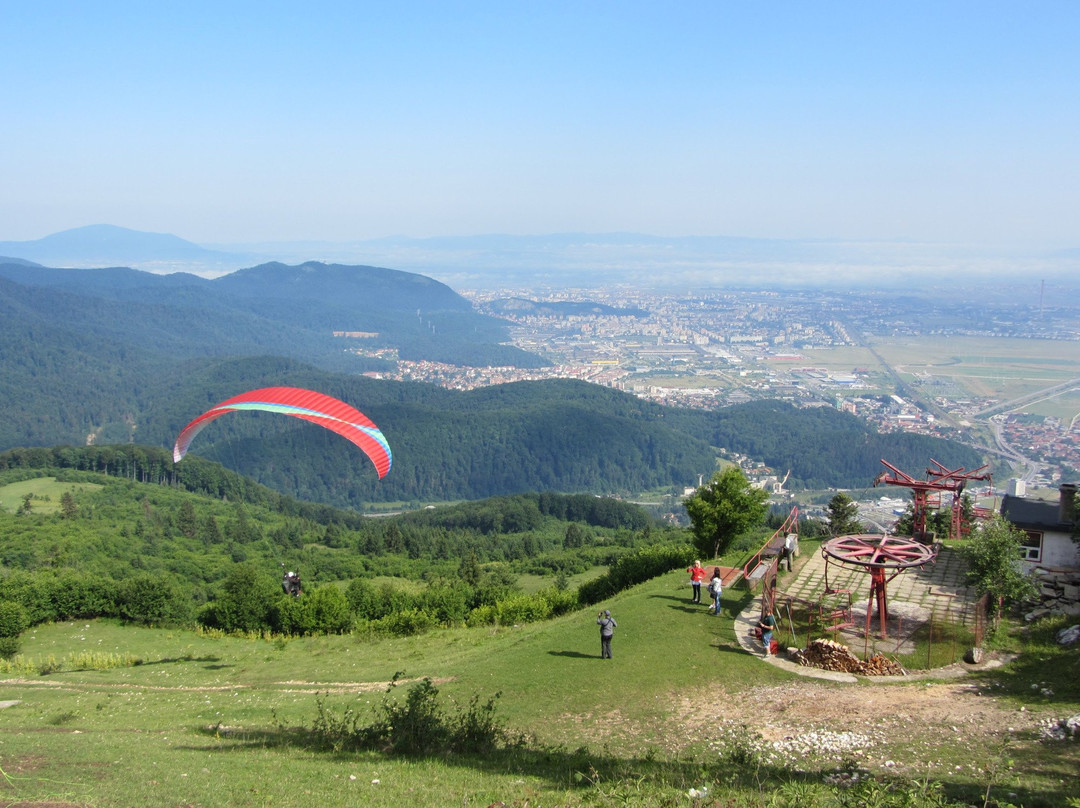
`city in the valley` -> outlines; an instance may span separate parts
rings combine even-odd
[[[470,367],[400,360],[391,352],[367,349],[364,334],[348,335],[349,350],[392,360],[396,369],[379,375],[461,389],[530,379],[575,378],[620,389],[640,397],[675,406],[712,409],[763,398],[788,400],[799,406],[833,406],[870,421],[880,430],[912,430],[958,439],[999,454],[1031,486],[1049,486],[1077,476],[1080,463],[1080,320],[1073,297],[1049,294],[1038,287],[963,298],[947,289],[911,294],[865,291],[696,291],[680,294],[624,288],[463,292],[480,311],[510,321],[512,344],[546,359],[544,368]]]

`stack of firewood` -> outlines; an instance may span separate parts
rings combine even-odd
[[[807,648],[796,652],[793,657],[800,665],[834,671],[873,676],[888,675],[904,675],[904,670],[900,665],[878,654],[865,661],[858,659],[845,645],[829,639],[821,638],[812,641]]]
[[[906,675],[904,668],[898,663],[885,657],[880,654],[875,654],[862,663],[864,669],[859,672],[863,675],[872,676],[881,676]]]

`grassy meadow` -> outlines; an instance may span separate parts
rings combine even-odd
[[[52,514],[60,511],[62,498],[65,492],[76,494],[81,491],[100,490],[102,486],[92,483],[61,482],[51,477],[25,480],[0,486],[0,508],[13,513],[23,504],[25,497],[29,494],[31,507],[36,513]]]
[[[1004,668],[970,676],[962,686],[933,680],[850,683],[810,680],[754,657],[740,647],[731,615],[751,602],[748,592],[729,587],[722,619],[691,603],[684,573],[666,574],[603,603],[618,620],[613,660],[600,660],[595,607],[542,623],[494,628],[440,630],[416,637],[374,640],[349,635],[300,638],[229,637],[206,632],[131,627],[108,621],[69,622],[37,626],[24,634],[22,654],[0,672],[0,737],[0,805],[155,806],[415,805],[600,806],[841,805],[844,791],[828,783],[840,770],[939,781],[948,797],[982,805],[988,784],[1001,805],[1047,806],[1077,804],[1078,742],[1041,743],[1037,724],[1080,711],[1076,652],[1061,651],[1042,634],[1004,643],[1006,652],[1036,641],[1032,651]],[[387,698],[399,698],[424,677],[431,677],[446,711],[491,698],[513,741],[484,755],[406,756],[321,744],[315,721],[321,709],[331,715],[368,714]],[[947,711],[965,688],[980,688],[971,703],[991,712],[976,726],[960,711],[940,716],[919,706],[934,691]],[[869,740],[850,751],[836,751],[844,728]],[[778,745],[812,731],[814,739],[796,751]],[[888,704],[853,722],[854,704]],[[400,672],[404,681],[388,696],[387,684]],[[879,802],[883,805],[939,805],[934,802]],[[915,733],[913,715],[929,715]]]

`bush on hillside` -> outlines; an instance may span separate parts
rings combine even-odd
[[[686,566],[694,560],[696,551],[688,545],[653,545],[619,558],[604,575],[582,584],[578,592],[581,603],[585,605],[597,603],[614,595],[628,588],[675,569]]]
[[[54,588],[48,578],[52,576],[20,571],[14,571],[0,582],[0,598],[20,603],[26,611],[31,625],[54,621],[58,617],[53,597]]]
[[[118,583],[116,590],[116,615],[125,620],[146,625],[183,625],[191,621],[192,607],[190,595],[177,583],[176,579],[165,573],[139,573]]]
[[[445,581],[435,581],[430,584],[421,596],[425,610],[432,614],[440,625],[449,626],[460,625],[464,623],[469,613],[471,601],[475,595],[473,588],[464,583]]]
[[[57,571],[50,570],[32,571],[14,571],[0,581],[0,598],[20,603],[26,611],[31,625],[68,619],[85,619],[122,616],[117,610],[116,595],[121,584],[110,578],[69,569]]]
[[[352,627],[353,618],[346,595],[335,585],[319,587],[299,597],[281,595],[271,606],[269,612],[269,627],[276,633],[298,636],[306,635],[347,633]]]
[[[6,600],[0,602],[0,638],[7,638],[16,637],[30,626],[29,616],[25,608],[19,602]]]
[[[423,633],[432,629],[437,625],[434,617],[425,611],[415,608],[411,608],[390,614],[377,620],[372,620],[362,624],[358,624],[358,628],[365,630],[379,636],[410,636]]]
[[[50,588],[50,599],[57,619],[88,619],[99,616],[114,615],[116,606],[115,599],[117,583],[110,579],[74,570],[62,570],[55,577]]]
[[[31,625],[28,613],[21,603],[6,600],[0,602],[0,659],[9,659],[18,653],[21,645],[19,635]]]
[[[350,630],[353,620],[346,597],[338,587],[331,585],[316,588],[312,593],[302,596],[303,606],[310,616],[311,632],[321,634],[341,634]]]
[[[226,631],[257,632],[267,629],[270,625],[270,611],[280,595],[280,589],[276,581],[261,573],[253,564],[243,563],[235,566],[224,583],[221,596],[203,607],[196,619],[201,625]]]
[[[487,754],[502,746],[509,746],[511,740],[502,722],[495,715],[495,702],[500,696],[499,692],[482,704],[476,695],[466,708],[450,713],[438,702],[439,691],[429,677],[411,686],[402,702],[387,696],[376,708],[376,715],[370,724],[362,725],[360,716],[350,707],[340,716],[329,712],[322,698],[317,700],[317,716],[310,731],[317,744],[339,751],[359,749],[379,750],[402,755],[464,754]],[[392,690],[402,674],[397,673],[391,686]]]

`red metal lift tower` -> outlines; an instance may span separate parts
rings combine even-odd
[[[926,480],[917,480],[882,459],[881,463],[889,470],[881,472],[874,481],[875,488],[880,483],[911,488],[913,497],[913,537],[923,541],[928,535],[926,528],[927,515],[930,505],[940,506],[940,492],[951,492],[953,499],[949,538],[960,538],[962,534],[962,510],[961,495],[968,480],[991,480],[991,474],[982,472],[989,467],[984,465],[968,473],[963,467],[951,470],[932,458],[933,467],[926,469]]]

